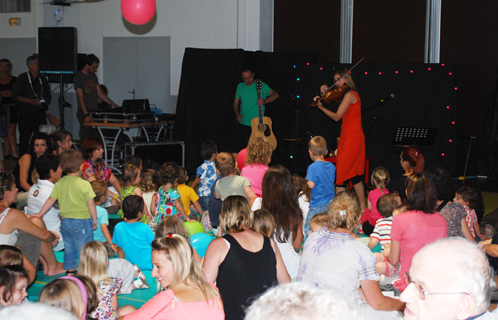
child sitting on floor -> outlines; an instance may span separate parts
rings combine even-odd
[[[245,165],[242,169],[240,175],[242,177],[246,177],[249,181],[253,190],[257,197],[262,197],[262,183],[264,175],[268,169],[268,166],[271,160],[274,147],[266,137],[262,137],[250,141],[247,148],[247,155],[245,161]]]
[[[152,270],[151,253],[151,244],[154,238],[154,234],[149,226],[139,222],[139,221],[143,214],[142,211],[144,206],[144,202],[142,198],[136,195],[129,195],[123,202],[124,221],[117,224],[114,229],[113,239],[113,243],[117,245],[118,249],[118,257],[124,259],[126,253],[126,257],[132,264],[136,264],[142,270]]]
[[[179,167],[178,187],[177,188],[181,196],[181,198],[186,215],[190,218],[198,221],[202,217],[204,216],[204,212],[199,202],[199,198],[195,190],[187,185],[186,184],[188,177],[186,169],[183,167]],[[191,207],[192,206],[196,209],[191,211]],[[197,214],[201,215],[198,218]]]
[[[378,274],[384,274],[390,277],[395,277],[399,276],[400,264],[393,265],[388,262],[387,257],[390,251],[389,249],[391,241],[391,237],[390,237],[393,218],[393,213],[396,208],[401,205],[401,200],[397,192],[383,195],[377,200],[377,207],[378,211],[384,218],[377,220],[374,230],[370,235],[370,240],[367,245],[371,249],[375,248],[380,241],[382,253],[374,253],[377,260],[376,269]]]
[[[368,197],[368,207],[365,211],[362,217],[361,222],[363,231],[365,235],[369,236],[372,232],[376,224],[377,220],[384,218],[379,212],[377,208],[377,202],[380,197],[385,194],[390,193],[386,187],[390,180],[389,173],[386,168],[382,167],[378,167],[373,170],[371,177],[372,184],[375,186],[375,189],[369,192]]]
[[[276,227],[276,224],[272,214],[266,209],[258,209],[253,212],[253,221],[251,229],[256,232],[260,233],[268,237],[271,239]]]
[[[142,190],[140,189],[141,175],[141,171],[139,167],[131,164],[126,164],[123,170],[121,189],[121,201],[124,201],[127,196],[132,195],[136,195],[142,198]],[[152,217],[149,213],[147,207],[144,202],[144,207],[142,211],[143,215],[139,221],[147,225],[152,221]],[[123,209],[121,208],[118,212],[119,217],[123,219]]]
[[[236,175],[236,163],[235,158],[231,153],[225,152],[220,152],[216,158],[215,162],[217,171],[221,174],[222,178],[217,183],[215,189],[215,198],[223,200],[229,196],[236,195],[245,197],[248,201],[251,208],[256,198],[257,198],[251,187],[249,180],[247,178]]]
[[[39,295],[39,302],[64,310],[72,314],[79,319],[83,320],[87,320],[88,292],[84,284],[78,278],[71,276],[68,276],[53,280],[43,287]]]
[[[183,221],[179,217],[175,215],[176,216],[167,216],[162,220],[160,224],[158,224],[155,233],[155,239],[158,239],[169,234],[178,234],[183,236],[189,240],[189,236],[184,226]],[[193,249],[195,258],[201,263],[202,259],[194,247]]]
[[[153,197],[151,207],[152,213],[155,215],[154,220],[158,225],[164,217],[170,215],[178,215],[182,220],[191,221],[196,221],[190,219],[186,214],[181,201],[181,196],[176,187],[178,182],[179,169],[175,162],[167,162],[162,165],[159,174],[162,185],[158,191],[158,197]]]
[[[109,277],[107,274],[109,263],[106,250],[103,244],[97,241],[92,241],[84,245],[80,254],[79,269],[78,274],[86,276],[90,278],[97,289],[98,305],[96,309],[90,315],[91,318],[98,319],[105,319],[114,320],[121,315],[118,309],[119,305],[117,295],[122,285],[123,280],[119,278]]]
[[[11,266],[0,267],[0,309],[13,305],[20,305],[24,300],[27,296],[28,278],[27,272],[20,266],[16,265],[9,265]]]
[[[141,181],[140,186],[142,190],[142,197],[147,207],[149,213],[152,213],[151,206],[153,197],[156,197],[156,201],[157,199],[158,184],[157,181],[159,176],[155,170],[151,169],[145,169],[147,170],[142,170],[141,175]]]
[[[471,232],[473,237],[479,242],[488,238],[481,233],[480,228],[475,210],[477,206],[478,194],[475,189],[469,186],[464,186],[457,189],[453,202],[459,203],[465,207],[467,214],[466,221]]]
[[[94,235],[94,240],[99,241],[103,243],[107,243],[111,244],[111,247],[114,252],[117,253],[117,246],[112,243],[112,238],[108,229],[109,220],[107,210],[101,207],[101,204],[106,201],[107,195],[107,186],[105,182],[96,180],[91,182],[92,189],[93,189],[96,195],[94,199],[96,207],[97,215],[97,228],[93,231]]]

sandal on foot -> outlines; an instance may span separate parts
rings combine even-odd
[[[134,281],[133,282],[133,283],[137,289],[149,289],[150,287],[146,281],[146,280],[139,277]],[[143,276],[143,273],[142,274]]]
[[[140,281],[140,285],[144,285],[142,286],[137,286],[136,284],[134,285],[138,288],[143,288],[147,289],[150,288],[150,287],[147,282],[146,276],[145,275],[137,265],[134,265],[134,268],[138,273],[137,277]]]
[[[77,274],[77,270],[67,270],[66,272],[66,276],[75,276]]]

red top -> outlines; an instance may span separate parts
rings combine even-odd
[[[359,175],[363,175],[365,171],[365,140],[362,128],[361,113],[361,101],[359,96],[355,91],[351,90],[351,91],[357,98],[357,102],[351,105],[350,106],[342,118],[341,132],[337,151],[336,180],[336,185],[342,185],[346,179],[347,180]]]

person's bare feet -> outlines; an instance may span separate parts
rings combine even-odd
[[[43,273],[46,275],[47,274],[48,266],[46,262],[40,254],[40,258],[39,259],[43,266]]]
[[[45,269],[44,267],[44,273],[51,276],[52,276],[67,272],[63,269],[62,264],[61,262],[57,262],[56,265],[51,268]],[[48,272],[45,272],[46,271]]]

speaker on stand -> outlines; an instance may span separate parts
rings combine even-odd
[[[58,77],[60,86],[60,95],[58,100],[61,124],[60,125],[61,130],[65,128],[64,111],[64,107],[71,107],[71,105],[65,102],[64,95],[64,85],[65,81],[64,77],[74,77],[78,70],[77,30],[75,27],[40,27],[38,30],[38,38],[39,66],[40,72],[51,77]]]

